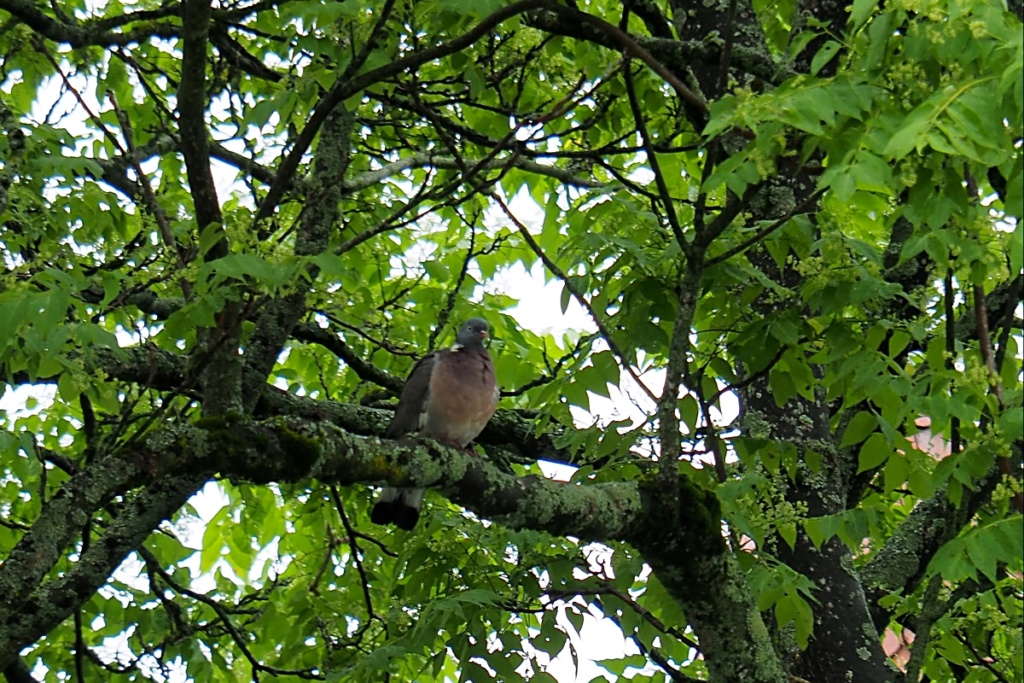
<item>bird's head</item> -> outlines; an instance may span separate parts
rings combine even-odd
[[[466,321],[459,329],[456,339],[456,344],[458,347],[473,348],[483,348],[483,341],[488,338],[489,330],[488,322],[480,318],[473,318]]]

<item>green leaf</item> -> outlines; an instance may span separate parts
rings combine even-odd
[[[841,44],[833,40],[829,40],[824,43],[812,60],[811,67],[811,71],[812,75],[817,75],[836,55],[841,47]]]
[[[997,545],[997,539],[988,535],[983,536],[971,535],[966,539],[965,548],[968,555],[973,563],[988,579],[994,583],[998,580],[997,571],[998,561],[1002,555]]]
[[[804,521],[804,528],[808,536],[817,549],[820,549],[822,544],[837,534],[842,524],[843,519],[841,515],[825,515],[827,516],[809,518]]]
[[[855,30],[864,25],[869,16],[873,13],[878,5],[874,0],[854,0],[851,10],[850,17],[850,25]]]
[[[428,260],[423,263],[423,266],[432,279],[442,282],[446,282],[450,280],[450,272],[448,266],[441,262],[436,260]]]
[[[796,531],[797,531],[795,523],[789,522],[779,523],[777,530],[779,535],[791,549],[795,547],[796,543]]]
[[[76,336],[84,345],[115,349],[119,348],[119,344],[116,336],[99,326],[91,323],[81,323],[75,327]]]
[[[563,284],[560,299],[561,314],[565,315],[568,309],[570,301],[572,297],[571,291],[567,285]]]
[[[858,473],[874,470],[887,462],[891,462],[894,451],[885,436],[879,433],[875,433],[870,435],[861,447],[859,452],[858,463]]]
[[[699,406],[695,397],[690,394],[686,394],[679,400],[679,407],[681,418],[681,423],[687,426],[691,431],[696,429],[698,424]]]
[[[775,606],[776,621],[779,628],[784,628],[793,624],[798,645],[802,648],[806,647],[813,629],[813,615],[810,606],[805,600],[795,593],[787,593],[780,597]]]
[[[592,613],[643,650],[605,651],[610,680],[661,681],[663,656],[686,679],[707,680],[709,662],[731,667],[712,638],[693,651],[675,636],[693,631],[689,588],[732,602],[741,613],[703,615],[705,633],[732,629],[774,671],[772,643],[749,604],[773,611],[787,639],[807,644],[814,617],[861,618],[829,581],[888,553],[918,525],[952,535],[929,570],[957,600],[929,623],[920,591],[892,591],[884,604],[896,624],[932,623],[919,674],[933,681],[1022,678],[1019,583],[1024,532],[1006,481],[978,499],[1021,433],[1021,338],[1002,338],[1000,301],[1024,269],[1022,122],[1024,116],[1024,40],[1019,17],[999,2],[883,3],[854,0],[840,26],[821,4],[754,0],[759,35],[733,31],[733,56],[755,76],[706,89],[708,121],[650,69],[609,59],[609,46],[554,33],[550,22],[504,0],[405,2],[389,13],[370,1],[259,3],[219,3],[203,85],[188,75],[167,2],[58,3],[71,23],[131,40],[37,50],[49,40],[33,22],[7,22],[0,38],[5,88],[0,107],[0,379],[8,383],[0,421],[0,561],[42,533],[55,549],[39,569],[58,582],[121,533],[126,513],[150,512],[146,562],[112,556],[88,570],[107,584],[76,605],[87,646],[103,654],[104,640],[117,637],[121,665],[150,653],[197,682],[250,680],[254,661],[342,682],[548,679],[549,653],[588,671],[572,644]],[[450,328],[477,314],[491,322],[502,407],[474,445],[482,487],[454,486],[450,464],[425,458],[415,439],[375,447],[415,360],[450,343]],[[620,354],[658,391],[668,368],[678,368],[686,390],[670,398],[687,438],[674,469],[704,488],[683,524],[658,475],[658,406],[621,376]],[[374,525],[369,516],[381,483],[405,475],[435,482],[414,530]],[[40,632],[31,648],[31,666],[74,678],[75,619]],[[989,296],[1004,404],[1000,406],[970,332],[975,285]],[[712,561],[699,578],[687,572],[709,547],[688,541],[722,522],[757,552],[735,552],[739,574]],[[673,41],[648,14],[630,13],[625,32],[655,38],[660,57],[685,47],[695,73],[717,68],[716,56]],[[181,90],[204,115],[214,193],[195,164]],[[807,508],[803,489],[857,468],[858,494]],[[925,416],[938,446],[959,422],[960,452],[940,460],[907,444]],[[176,510],[164,487],[183,471],[209,471],[218,479]],[[81,525],[43,525],[71,499],[77,516],[93,520],[86,554]],[[622,3],[581,3],[587,14],[617,26]],[[706,27],[728,28],[728,3],[703,4]],[[724,482],[704,463],[715,446],[728,453]],[[922,521],[940,491],[956,509]],[[531,497],[512,514],[496,487]],[[773,550],[814,546],[781,565]],[[311,439],[331,463],[310,466]],[[533,482],[554,467],[564,486]],[[718,398],[703,416],[696,392]],[[850,552],[822,552],[839,538]],[[39,10],[61,24],[53,2]],[[228,634],[214,605],[232,617]]]
[[[874,414],[864,411],[859,411],[849,422],[844,430],[840,444],[841,448],[856,444],[862,442],[878,428],[878,420]]]

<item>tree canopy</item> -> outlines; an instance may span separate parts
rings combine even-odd
[[[0,415],[0,668],[9,683],[46,680],[344,681],[555,680],[548,661],[563,651],[574,660],[585,616],[611,619],[630,647],[599,662],[611,679],[728,683],[952,681],[1007,682],[1022,679],[1022,372],[1024,45],[1022,2],[993,0],[624,1],[174,0],[123,2],[0,0],[0,377],[26,404]],[[459,322],[477,314],[489,320],[503,399],[473,454],[429,441],[381,439],[398,392],[416,357],[449,343]],[[587,331],[517,325],[514,307],[534,305],[514,282],[539,271],[591,319]],[[409,532],[371,525],[367,511],[381,484],[431,488],[420,526]],[[637,419],[597,418],[593,403],[617,386],[636,399]],[[568,482],[542,476],[538,460],[571,466]],[[901,657],[882,647],[886,635],[904,645]]]

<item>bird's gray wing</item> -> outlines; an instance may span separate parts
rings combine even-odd
[[[429,398],[432,375],[440,357],[441,352],[435,352],[425,356],[418,361],[411,372],[403,388],[395,413],[389,426],[385,433],[385,437],[393,439],[411,433],[417,432],[421,429]]]
[[[423,426],[430,396],[431,383],[435,368],[443,352],[435,352],[422,357],[413,368],[404,386],[394,415],[385,434],[386,438],[395,439],[407,434],[419,432]],[[405,530],[411,530],[418,520],[425,493],[424,489],[385,487],[371,511],[371,522],[383,525],[392,523]]]

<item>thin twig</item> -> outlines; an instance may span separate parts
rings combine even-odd
[[[638,100],[628,60],[624,72],[624,76],[628,97],[636,128],[641,138],[647,159],[655,178],[661,200],[667,219],[677,243],[684,254],[689,258],[690,246],[686,240],[679,222],[674,200],[670,192],[653,146],[653,141],[645,124],[643,113]]]
[[[759,230],[753,235],[739,244],[709,259],[706,263],[706,267],[710,267],[727,260],[751,247],[781,227],[821,195],[824,191],[818,190],[809,195],[783,216],[767,226]]]
[[[362,551],[357,542],[353,528],[346,514],[336,486],[332,484],[329,489],[340,518],[348,537],[351,557],[360,577],[365,605],[369,619],[378,619],[375,612],[370,591],[370,582],[362,562]]]
[[[704,118],[708,116],[707,104],[666,67],[641,46],[631,36],[621,29],[597,17],[573,8],[562,6],[551,6],[544,9],[557,13],[570,20],[577,20],[584,24],[588,24],[607,34],[621,46],[625,54],[638,58],[669,84],[681,99]]]
[[[990,387],[998,402],[1000,409],[1005,409],[1006,405],[1001,382],[995,362],[988,324],[987,313],[984,290],[979,284],[973,287],[974,304],[980,351],[990,377]]]
[[[716,403],[724,394],[738,390],[751,384],[767,375],[781,359],[789,347],[782,345],[765,367],[752,374],[740,381],[726,386],[715,393],[709,400],[710,405]]]
[[[144,547],[140,547],[136,550],[149,568],[153,571],[171,588],[176,592],[189,597],[209,607],[215,612],[234,642],[251,666],[253,681],[257,683],[259,671],[274,676],[293,676],[308,680],[324,680],[325,676],[314,669],[291,670],[278,668],[264,664],[257,659],[249,649],[245,639],[234,624],[227,609],[218,601],[208,596],[190,589],[177,582],[161,565],[154,554]]]
[[[736,0],[730,0],[729,6],[724,23],[725,27],[725,44],[722,51],[721,56],[715,89],[714,97],[722,97],[725,93],[725,87],[728,81],[728,70],[731,60],[731,55],[735,37],[735,24]]]
[[[550,597],[563,599],[569,597],[611,595],[621,600],[637,613],[637,615],[656,629],[675,638],[685,645],[700,652],[700,646],[694,641],[677,628],[667,625],[625,592],[609,585],[603,585],[599,587],[575,590],[571,589],[562,590],[552,589],[545,592]]]
[[[431,333],[427,345],[428,353],[434,350],[437,339],[448,322],[452,311],[455,307],[458,295],[464,282],[474,255],[474,250],[476,235],[476,230],[473,224],[469,222],[470,242],[457,279],[455,286],[450,289],[447,296],[446,304],[439,313],[437,323]]]
[[[638,636],[635,634],[629,638],[637,647],[643,655],[648,657],[658,665],[665,673],[673,683],[700,683],[699,679],[693,678],[684,674],[674,667],[658,648],[654,647],[647,648]]]
[[[728,477],[726,466],[726,455],[722,449],[722,440],[714,423],[710,410],[713,404],[705,398],[702,383],[699,376],[687,382],[689,388],[697,398],[705,424],[705,441],[710,444],[710,450],[713,456],[716,474],[720,483],[724,483]]]
[[[558,374],[565,363],[571,359],[576,357],[584,345],[593,341],[598,336],[595,334],[591,334],[581,336],[572,350],[559,358],[553,365],[549,365],[546,373],[529,381],[513,390],[502,390],[501,396],[516,396],[521,395],[533,388],[547,384],[558,379]],[[547,364],[546,353],[545,353],[545,361]]]
[[[179,266],[183,265],[182,254],[177,245],[165,214],[157,202],[147,179],[135,154],[131,131],[127,118],[119,108],[112,92],[107,92],[122,128],[125,145],[121,144],[117,137],[90,108],[82,96],[72,84],[57,62],[48,51],[42,50],[41,52],[60,77],[66,89],[71,93],[91,121],[135,171],[137,175],[136,187],[143,196],[144,204],[156,220],[161,237],[166,247],[179,255]]]
[[[990,337],[984,291],[980,285],[974,285],[973,292],[976,321],[980,351],[989,375],[990,391],[995,395],[1001,412],[1006,410],[1006,403]],[[1008,458],[1001,457],[997,458],[1000,474],[1012,477],[1011,465]],[[1016,491],[1012,498],[1016,512],[1024,512],[1024,496],[1020,491]]]
[[[657,399],[651,390],[645,385],[612,336],[611,331],[590,303],[565,273],[540,247],[523,223],[519,221],[499,195],[492,193],[491,197],[516,226],[520,234],[534,253],[538,256],[551,273],[558,277],[576,300],[587,311],[602,335],[609,348],[617,358],[622,368],[627,372],[650,399],[656,404]]]
[[[947,370],[954,371],[955,367],[954,361],[956,345],[953,281],[952,252],[949,257],[951,262],[947,267],[944,282],[944,291],[943,295],[945,319],[945,349],[946,353],[945,366]],[[959,418],[955,415],[950,418],[950,451],[954,456],[961,451],[960,428]]]
[[[30,525],[23,523],[0,518],[0,526],[12,530],[26,532],[32,529]]]
[[[334,548],[339,544],[339,540],[334,534],[330,524],[326,524],[327,528],[326,534],[327,538],[327,548],[324,554],[323,560],[315,573],[312,580],[309,585],[309,590],[313,595],[320,596],[320,583],[328,568],[331,564]]]
[[[1003,675],[1000,671],[996,670],[990,661],[990,657],[985,656],[978,652],[971,639],[966,637],[957,631],[954,631],[953,634],[962,644],[968,648],[977,660],[977,664],[981,665],[990,671],[1000,683],[1011,683],[1011,681]]]
[[[994,360],[997,372],[1001,372],[1003,363],[1006,355],[1012,330],[1015,326],[1019,328],[1024,326],[1018,318],[1015,322],[1014,313],[1021,296],[1021,290],[1024,285],[1024,275],[1019,275],[1011,282],[1006,298],[1006,303],[1001,328],[1001,332],[996,348]],[[1008,253],[1004,259],[1009,269],[1011,259]]]
[[[297,138],[290,152],[282,162],[276,174],[275,179],[259,207],[253,220],[253,225],[257,225],[272,214],[280,201],[286,187],[291,183],[299,164],[330,113],[347,98],[369,86],[398,74],[414,70],[421,65],[457,52],[471,45],[484,36],[489,34],[501,23],[524,12],[543,7],[547,0],[521,0],[498,10],[476,24],[472,29],[448,41],[398,59],[389,64],[345,80],[339,79],[324,96],[311,113],[308,123]]]
[[[133,132],[129,118],[120,108],[113,91],[107,90],[107,97],[114,109],[116,117],[120,124],[127,151],[124,155],[137,175],[137,181],[142,193],[145,205],[157,223],[161,237],[168,248],[174,250],[177,254],[179,267],[183,267],[185,263],[185,252],[176,242],[166,214],[159,204],[150,184],[147,176],[144,172],[137,157],[133,137]],[[186,289],[185,296],[190,296]]]

